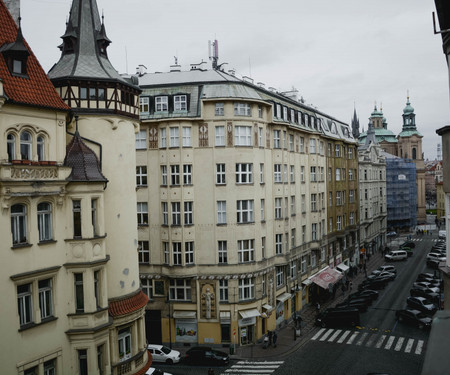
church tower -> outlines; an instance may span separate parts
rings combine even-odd
[[[75,352],[82,348],[89,374],[141,374],[150,366],[151,358],[146,350],[145,327],[145,309],[148,299],[140,287],[137,251],[138,246],[135,180],[136,163],[135,148],[135,134],[139,128],[139,89],[136,82],[128,81],[120,76],[109,61],[107,50],[111,42],[107,36],[103,16],[100,20],[96,0],[73,0],[70,13],[62,39],[60,60],[52,67],[48,74],[59,95],[72,110],[73,116],[67,127],[66,141],[67,145],[66,165],[73,167],[73,183],[68,186],[68,199],[81,222],[77,226],[73,241],[68,241],[69,251],[75,254],[67,272],[73,272],[85,288],[100,291],[105,301],[105,306],[91,305],[86,307],[80,316],[74,313],[72,329],[66,332]],[[86,189],[86,184],[76,183],[92,179],[102,183],[101,189]],[[93,152],[98,160],[99,170],[94,171],[82,163],[94,159]],[[100,355],[102,359],[101,368],[98,363]],[[103,319],[104,313],[109,318]]]
[[[356,109],[355,107],[353,117],[351,121],[352,129],[352,133],[354,138],[357,139],[359,138],[360,134],[359,128],[360,126],[359,120],[356,113]]]
[[[406,105],[403,111],[403,124],[401,133],[398,136],[398,156],[407,159],[411,159],[416,164],[417,192],[417,218],[418,222],[426,222],[426,205],[425,182],[425,168],[422,150],[422,139],[423,137],[419,131],[417,130],[414,109],[411,105],[409,96],[408,94]]]

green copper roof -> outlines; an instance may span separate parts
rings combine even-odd
[[[414,113],[414,109],[410,104],[409,98],[408,96],[406,105],[403,111],[404,114],[407,114]]]
[[[406,130],[402,131],[399,135],[399,137],[408,137],[414,135],[416,135],[420,137],[424,137],[423,136],[421,133],[414,129],[415,130]]]
[[[398,141],[394,133],[391,131],[387,129],[381,128],[376,128],[375,130],[374,128],[375,136],[378,144],[379,143],[385,141],[391,143],[397,143]],[[367,132],[364,132],[359,136],[358,141],[360,144],[364,144],[367,136]]]
[[[379,111],[377,108],[376,103],[374,109],[375,110],[371,113],[371,117],[383,117],[383,114],[381,110]]]

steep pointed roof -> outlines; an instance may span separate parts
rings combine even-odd
[[[16,24],[3,1],[0,1],[0,80],[2,81],[5,94],[8,99],[7,102],[66,111],[70,109],[63,101],[57,93],[54,87],[48,78],[31,49],[23,37],[21,30]],[[8,66],[7,57],[16,54],[18,54],[26,59],[26,74],[13,74]]]
[[[357,139],[359,137],[360,133],[359,129],[360,125],[359,120],[356,113],[356,108],[354,108],[354,112],[353,117],[351,121],[352,127],[352,133],[354,137],[355,138]]]
[[[68,178],[69,181],[87,182],[85,181],[98,182],[107,182],[106,177],[102,174],[99,162],[97,157],[93,150],[88,147],[83,141],[78,131],[78,129],[71,141],[66,147],[66,156],[63,164],[72,168],[72,172]]]
[[[107,53],[107,48],[111,42],[106,35],[104,23],[100,19],[96,0],[73,0],[69,18],[64,35],[62,36],[63,42],[60,48],[62,52],[60,60],[51,68],[48,74],[52,81],[59,79],[92,79],[113,81],[117,81],[127,85],[130,85],[114,68],[108,58]]]

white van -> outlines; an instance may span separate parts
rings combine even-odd
[[[406,251],[402,250],[394,250],[396,251],[392,251],[385,255],[385,260],[387,261],[391,261],[406,260],[408,256]]]

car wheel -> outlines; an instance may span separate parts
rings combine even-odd
[[[173,363],[173,360],[169,358],[169,359],[166,360],[166,363],[170,365],[174,364]]]

